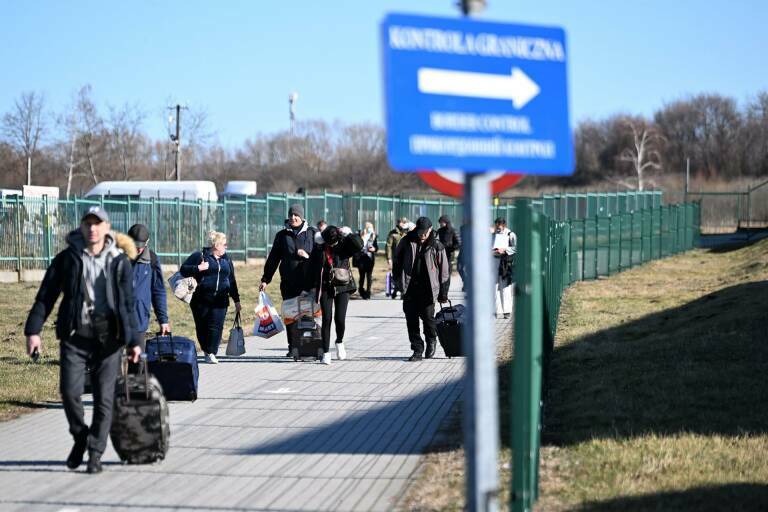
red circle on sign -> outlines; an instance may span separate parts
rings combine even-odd
[[[421,179],[431,187],[439,192],[450,196],[459,198],[463,197],[464,191],[464,187],[463,183],[453,181],[438,173],[433,171],[419,171],[418,174]],[[517,184],[524,176],[524,174],[514,173],[507,173],[495,179],[491,182],[491,194],[495,195]]]

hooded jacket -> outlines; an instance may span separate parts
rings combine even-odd
[[[401,229],[398,225],[388,233],[386,241],[386,257],[388,261],[392,260],[394,256],[395,251],[401,239],[407,234],[408,230],[406,229]]]
[[[393,261],[393,276],[402,291],[405,298],[412,278],[414,265],[420,250],[424,250],[427,274],[429,278],[432,299],[440,301],[447,299],[450,282],[450,270],[445,250],[442,245],[437,239],[433,231],[422,247],[418,236],[415,231],[410,231],[398,244]]]
[[[180,272],[183,277],[193,277],[198,283],[193,296],[192,305],[201,302],[215,307],[224,308],[228,307],[230,296],[235,303],[240,302],[239,292],[235,276],[234,266],[227,253],[217,259],[212,253],[211,248],[207,247],[190,255],[180,268]],[[202,272],[197,268],[204,259],[209,265],[208,269]]]
[[[305,220],[296,234],[286,221],[286,228],[276,234],[269,254],[266,261],[261,282],[270,283],[279,265],[279,271],[281,280],[280,289],[283,300],[289,299],[298,296],[303,291],[312,288],[308,273],[309,267],[309,260],[298,256],[298,250],[303,249],[308,255],[312,254],[316,229],[310,226]]]
[[[147,248],[133,260],[133,285],[136,304],[136,310],[139,332],[144,332],[148,330],[150,317],[150,311],[153,306],[159,324],[168,323],[168,316],[166,295],[161,266],[155,253]]]
[[[83,252],[86,246],[81,230],[77,229],[69,233],[66,240],[68,247],[57,254],[47,270],[28,316],[24,330],[25,335],[35,335],[40,333],[59,296],[63,294],[56,321],[56,337],[64,343],[81,327],[81,316],[85,299],[85,286],[83,276]],[[139,345],[141,340],[138,333],[132,280],[133,274],[130,260],[136,257],[137,252],[133,241],[129,236],[111,231],[107,236],[104,249],[108,258],[107,307],[113,314],[116,321],[116,336],[107,349],[111,351],[119,349],[122,345]]]

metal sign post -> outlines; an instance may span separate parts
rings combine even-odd
[[[464,351],[467,357],[463,422],[466,466],[466,509],[474,511],[496,511],[498,507],[498,472],[497,468],[499,428],[498,419],[498,390],[496,360],[495,328],[491,253],[488,230],[491,225],[490,204],[490,176],[486,174],[467,175],[465,186],[465,215],[469,222],[469,240],[463,241],[470,255],[466,261],[468,271],[468,284],[466,282],[468,318],[463,331]]]

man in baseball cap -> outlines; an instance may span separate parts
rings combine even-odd
[[[161,265],[157,256],[148,246],[150,234],[147,226],[140,224],[135,224],[128,229],[128,234],[135,242],[138,254],[132,261],[133,269],[133,283],[138,321],[138,330],[141,334],[142,343],[145,338],[145,334],[149,327],[150,315],[150,309],[154,309],[155,315],[160,326],[160,331],[162,335],[170,332],[166,293]]]

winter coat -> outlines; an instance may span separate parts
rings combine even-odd
[[[393,261],[393,276],[405,298],[411,281],[414,264],[420,250],[425,250],[425,259],[431,290],[431,299],[440,301],[447,300],[448,291],[450,284],[450,269],[445,250],[433,232],[424,243],[426,247],[420,248],[420,240],[415,231],[410,231],[398,244]]]
[[[218,308],[228,308],[230,296],[235,303],[241,302],[235,276],[234,265],[226,253],[217,259],[212,253],[212,248],[204,248],[203,250],[192,253],[182,265],[180,269],[182,276],[195,278],[198,284],[194,293],[191,304],[203,303]],[[198,268],[204,258],[210,266],[206,270],[201,272]]]
[[[461,239],[453,226],[448,222],[447,225],[438,229],[437,234],[439,240],[449,255],[461,248]]]
[[[67,342],[75,332],[79,330],[85,297],[83,273],[83,252],[86,245],[81,230],[75,229],[67,237],[67,248],[58,253],[54,258],[46,272],[27,319],[24,330],[25,335],[36,335],[40,333],[59,296],[63,294],[56,319],[56,337],[63,342]],[[132,279],[133,275],[131,261],[137,254],[134,242],[129,236],[115,232],[109,232],[104,250],[108,259],[107,305],[116,322],[116,332],[106,348],[107,352],[112,352],[127,344],[131,346],[140,345],[141,340],[138,332]]]
[[[309,260],[298,256],[298,249],[304,249],[309,256],[313,250],[316,229],[305,221],[297,234],[286,224],[286,228],[278,232],[274,239],[272,247],[266,261],[261,282],[270,283],[279,265],[279,271],[281,280],[280,289],[283,300],[289,299],[300,295],[302,291],[310,289],[308,277]]]
[[[399,229],[401,227],[397,226],[389,232],[387,236],[386,245],[386,257],[389,262],[393,259],[396,248],[402,238],[406,235],[408,231],[404,229]]]
[[[153,306],[159,324],[164,324],[169,322],[166,294],[161,266],[155,253],[147,247],[133,262],[133,286],[136,303],[136,310],[139,332],[147,332],[149,325],[150,311]]]
[[[350,271],[350,257],[358,253],[363,246],[361,236],[354,234],[350,234],[342,239],[336,246],[330,247],[316,240],[310,259],[309,282],[309,288],[316,289],[316,297],[318,301],[322,294],[327,294],[331,296],[341,293],[354,291],[356,287],[353,278],[348,286],[341,288],[334,287],[331,283],[331,265],[328,260],[329,252],[333,268],[344,268]]]
[[[363,232],[361,232],[360,237],[363,242],[363,247],[353,256],[353,266],[360,268],[361,271],[371,271],[375,264],[375,254],[379,248],[377,240],[377,236],[374,232],[367,240],[363,237]],[[370,247],[374,249],[374,252],[369,251]]]

